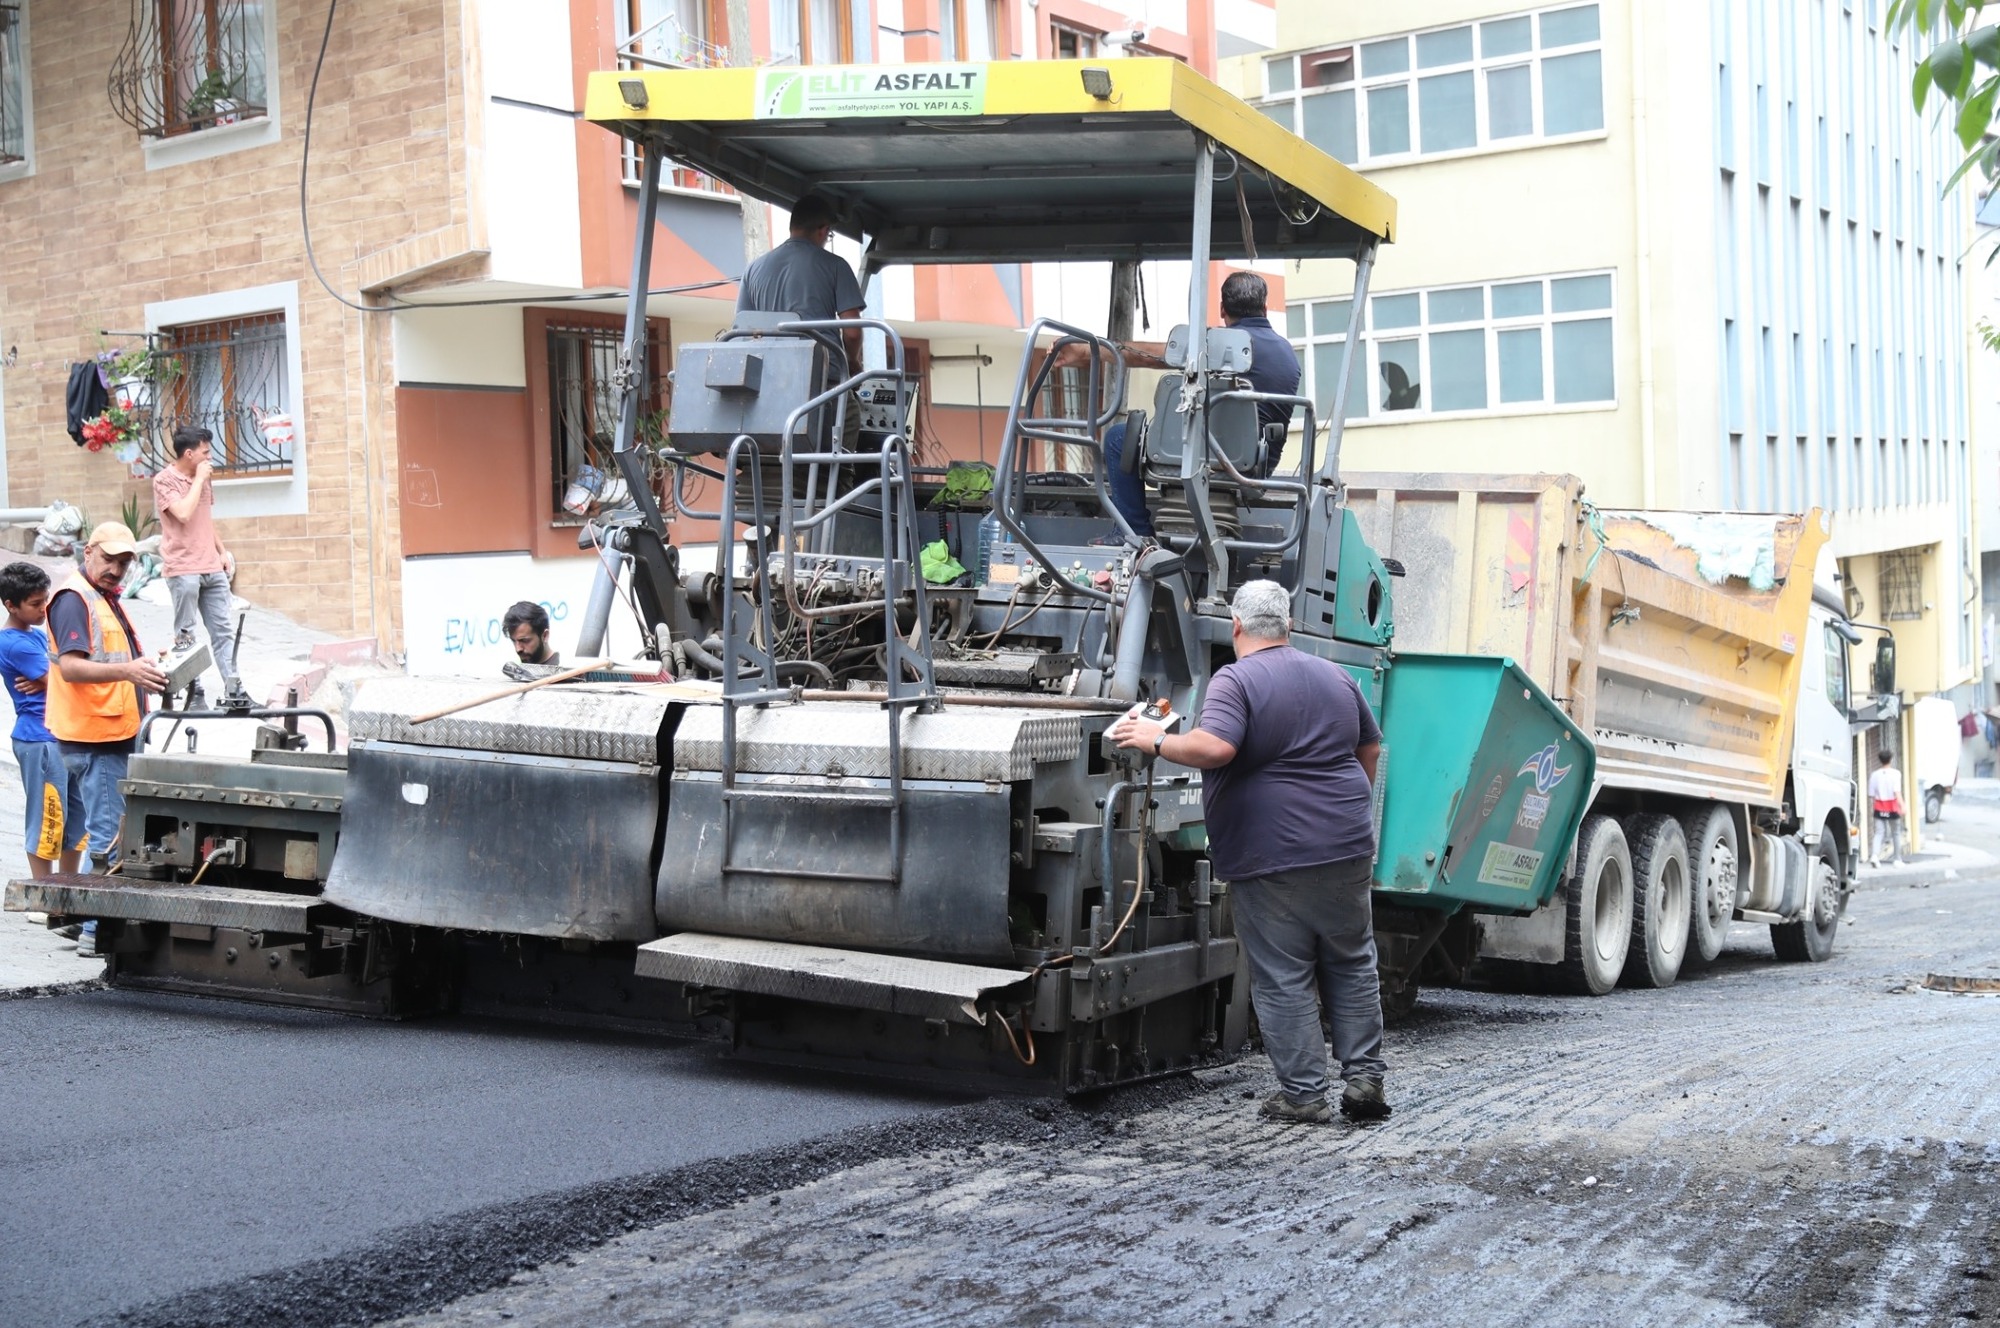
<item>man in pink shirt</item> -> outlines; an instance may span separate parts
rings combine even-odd
[[[153,491],[162,533],[160,551],[173,605],[177,650],[193,645],[197,610],[206,627],[216,664],[225,684],[225,703],[247,703],[237,672],[231,619],[234,560],[225,547],[214,525],[211,452],[212,432],[196,425],[182,425],[173,432],[174,461],[153,478]]]

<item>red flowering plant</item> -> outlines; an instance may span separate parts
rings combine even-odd
[[[81,430],[85,447],[94,453],[109,448],[120,461],[131,461],[137,458],[143,426],[139,413],[115,401],[104,412],[84,423]]]

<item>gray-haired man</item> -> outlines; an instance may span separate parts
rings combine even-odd
[[[1382,1022],[1370,896],[1374,839],[1371,790],[1382,734],[1357,684],[1340,666],[1289,647],[1290,594],[1274,582],[1258,579],[1239,588],[1232,605],[1232,640],[1237,660],[1216,673],[1202,702],[1200,725],[1183,735],[1168,735],[1159,724],[1126,716],[1109,731],[1117,743],[1205,771],[1202,799],[1214,874],[1232,883],[1236,926],[1249,963],[1254,1007],[1281,1089],[1264,1103],[1261,1114],[1284,1123],[1330,1121],[1326,1048],[1319,1019],[1323,1002],[1345,1085],[1339,1110],[1352,1119],[1378,1119],[1390,1113],[1383,1091]]]

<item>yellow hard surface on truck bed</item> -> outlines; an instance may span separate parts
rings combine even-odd
[[[1583,499],[1583,482],[1571,476],[1362,472],[1346,474],[1349,509],[1379,555],[1402,563],[1408,574],[1394,583],[1395,646],[1398,650],[1508,656],[1516,661],[1592,736],[1598,746],[1598,783],[1768,806],[1781,800],[1789,761],[1815,565],[1830,531],[1822,512],[1702,518],[1769,527],[1772,586],[1757,590],[1740,575],[1713,582],[1697,571],[1697,553],[1664,528],[1686,525],[1693,514],[1594,511]]]

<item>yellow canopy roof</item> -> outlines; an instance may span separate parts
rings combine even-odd
[[[1365,242],[1394,239],[1395,203],[1384,191],[1179,62],[1161,57],[1110,60],[614,71],[590,76],[586,118],[758,198],[785,206],[816,187],[842,200],[844,231],[873,236],[875,263],[951,263],[1188,257],[1193,236],[1197,140],[1204,135],[1219,148],[1207,210],[1214,259],[1274,258],[1351,257]]]

